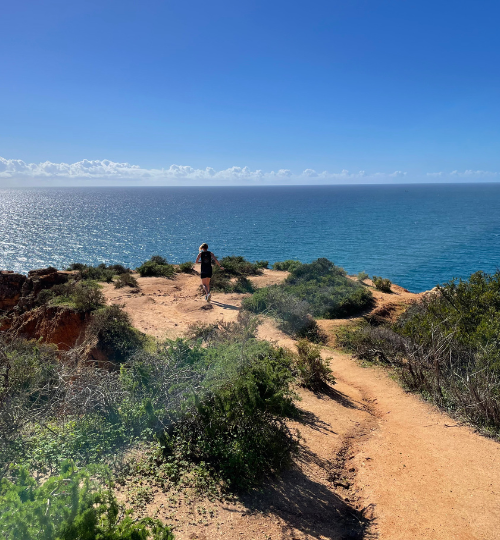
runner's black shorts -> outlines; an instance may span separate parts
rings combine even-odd
[[[211,278],[212,276],[212,269],[211,267],[208,269],[202,269],[201,272],[201,279],[207,278]]]

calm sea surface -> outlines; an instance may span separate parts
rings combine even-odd
[[[242,255],[251,260],[268,260],[272,262],[292,258],[307,262],[325,256],[351,273],[363,271],[385,277],[413,291],[425,290],[454,277],[466,277],[478,270],[493,272],[500,266],[500,184],[454,185],[265,187],[117,188],[37,188],[0,190],[0,268],[22,272],[50,265],[63,269],[72,262],[120,264],[135,267],[154,254],[161,254],[173,263],[194,260],[199,245],[206,240],[218,258],[232,254]]]

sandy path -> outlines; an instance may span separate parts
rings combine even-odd
[[[358,434],[351,441],[352,466],[356,469],[354,491],[365,507],[372,505],[374,520],[370,531],[385,540],[430,539],[455,540],[493,540],[499,538],[498,526],[500,522],[500,444],[477,434],[469,427],[460,425],[448,416],[416,396],[405,392],[382,368],[363,368],[348,355],[325,349],[322,354],[331,358],[330,365],[347,399],[354,397],[369,406],[377,419],[362,436]],[[271,340],[276,335],[269,321],[260,328],[260,337]],[[286,337],[276,340],[281,346],[293,346],[293,341]]]
[[[294,468],[252,496],[248,496],[233,504],[186,498],[172,501],[170,495],[158,493],[147,509],[151,516],[157,509],[158,515],[174,525],[177,540],[234,538],[275,540],[310,539],[337,539],[378,537],[384,540],[428,539],[433,540],[493,540],[500,537],[500,445],[473,432],[414,395],[408,394],[382,368],[363,368],[349,356],[330,348],[323,348],[324,357],[329,357],[337,383],[327,394],[319,395],[300,389],[302,400],[299,405],[305,414],[305,423],[290,423],[291,427],[299,429],[302,437],[302,452]],[[214,294],[213,306],[208,306],[200,294],[197,277],[180,274],[173,280],[154,278],[140,279],[141,293],[105,287],[108,302],[124,303],[136,327],[157,337],[173,337],[184,334],[192,323],[235,320],[244,295]],[[387,309],[395,314],[418,297],[394,285],[392,295],[376,292],[377,309]],[[280,332],[272,321],[265,319],[259,328],[259,337],[293,349],[295,341]],[[267,270],[258,280],[264,285],[279,282],[285,275]],[[339,325],[350,321],[319,321],[324,330],[330,333]]]

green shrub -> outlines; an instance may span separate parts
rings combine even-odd
[[[357,277],[358,281],[362,282],[369,278],[369,275],[364,271],[362,271],[358,273]]]
[[[118,264],[107,266],[106,264],[102,263],[96,266],[93,266],[80,263],[73,263],[66,269],[70,271],[78,271],[78,275],[79,279],[86,280],[100,281],[109,283],[113,281],[114,275],[121,275],[130,272],[130,269],[126,268],[122,265]]]
[[[120,275],[114,283],[115,288],[122,288],[126,286],[133,287],[131,288],[136,288],[138,287],[138,283],[136,279],[132,274],[128,273],[124,273]]]
[[[178,272],[183,273],[189,273],[189,274],[193,272],[194,264],[192,261],[186,261],[188,262],[181,263],[178,268]]]
[[[298,340],[297,346],[298,354],[296,361],[296,367],[301,384],[307,388],[314,390],[321,390],[329,383],[334,383],[335,380],[331,370],[328,366],[326,361],[321,357],[321,349],[316,345],[311,344],[307,339]]]
[[[276,270],[292,272],[298,268],[302,263],[300,261],[296,260],[287,260],[285,261],[279,262],[275,262],[273,265],[273,269]]]
[[[130,317],[118,305],[111,305],[103,308],[95,312],[86,330],[87,338],[93,338],[97,340],[97,345],[100,350],[104,352],[109,360],[117,362],[122,362],[138,349],[142,347],[145,341],[144,335],[132,327]]]
[[[239,276],[260,275],[262,272],[262,268],[259,264],[250,262],[245,259],[241,256],[236,256],[232,255],[223,258],[220,262],[221,266],[224,267],[224,272],[230,276]]]
[[[150,261],[161,266],[169,265],[167,259],[159,255],[153,255],[150,259]]]
[[[252,296],[243,300],[242,307],[245,309],[255,313],[267,313],[275,317],[279,320],[279,327],[285,332],[296,337],[303,338],[307,338],[314,342],[323,342],[327,339],[321,332],[317,323],[310,315],[310,307],[308,303],[290,294],[286,288],[275,285],[257,290]]]
[[[220,269],[217,265],[213,270],[211,281],[211,290],[220,292],[229,293],[233,291],[233,285],[231,281],[230,275],[224,271],[220,270]]]
[[[260,260],[262,261],[257,260],[256,262],[255,260],[255,266],[259,269],[267,269],[269,265],[269,261]]]
[[[77,471],[69,464],[64,464],[61,474],[38,483],[22,468],[13,471],[11,480],[3,479],[0,484],[0,536],[5,540],[72,540],[79,539],[122,540],[174,540],[171,531],[158,520],[150,518],[134,520],[129,513],[120,516],[119,506],[110,488],[104,489],[91,480],[91,474],[86,471]]]
[[[238,293],[252,293],[256,290],[255,289],[250,280],[247,278],[243,276],[239,276],[236,281],[233,285],[232,287],[232,291]]]
[[[140,266],[136,269],[142,277],[173,277],[175,273],[175,266],[168,264],[167,260],[162,257],[158,255],[153,255],[150,260],[146,261]]]
[[[105,298],[99,285],[93,282],[80,282],[75,285],[72,296],[76,309],[82,312],[89,312],[97,309],[105,304]]]
[[[209,392],[192,413],[179,423],[166,440],[166,456],[177,453],[177,459],[198,463],[203,462],[232,489],[246,488],[257,483],[262,476],[274,474],[290,463],[291,456],[297,449],[296,439],[286,426],[285,417],[296,414],[291,387],[292,377],[290,356],[282,349],[275,349],[267,344],[253,340],[248,342],[242,354],[242,343],[220,344],[214,349],[208,351],[209,358],[218,359],[213,374],[206,382]]]
[[[373,276],[372,280],[375,287],[377,289],[383,292],[387,293],[391,293],[391,282],[389,279],[376,276]]]
[[[297,334],[306,324],[307,319],[311,314],[316,317],[329,318],[346,317],[356,314],[372,305],[373,300],[371,292],[360,284],[353,281],[347,277],[345,271],[326,259],[319,259],[310,264],[301,264],[294,269],[282,284],[260,289],[254,294],[253,299],[245,300],[243,306],[251,311],[258,313],[267,310],[282,320],[288,333]]]
[[[233,292],[240,293],[252,293],[255,289],[250,281],[244,274],[238,274],[233,269],[232,273],[225,270],[222,270],[218,267],[214,267],[211,282],[211,290],[220,292],[229,293]],[[230,280],[234,276],[238,276],[234,282]]]

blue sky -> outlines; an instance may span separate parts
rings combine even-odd
[[[500,177],[500,31],[500,3],[496,1],[413,1],[399,0],[257,1],[83,0],[2,2],[2,31],[0,35],[0,180],[20,185],[38,181],[114,183],[311,183],[449,181],[498,181]]]

